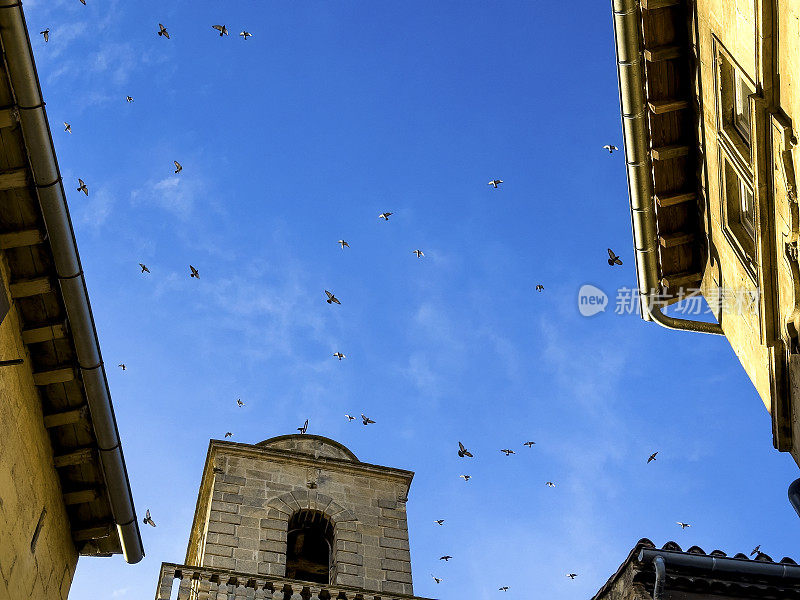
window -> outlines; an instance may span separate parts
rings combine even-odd
[[[746,144],[750,144],[750,133],[751,129],[749,99],[756,92],[738,69],[733,69],[733,106],[732,123],[743,140]]]
[[[755,232],[756,228],[755,205],[755,197],[748,179],[741,174],[735,167],[733,162],[725,155],[721,153],[721,163],[723,167],[723,211],[725,232],[733,243],[734,248],[742,259],[749,272],[754,275],[755,269]]]
[[[327,584],[330,583],[333,564],[333,526],[323,513],[311,510],[302,510],[295,513],[289,520],[287,538],[286,567],[286,578]]]

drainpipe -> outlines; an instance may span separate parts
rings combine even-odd
[[[640,13],[638,0],[612,0],[621,110],[633,233],[641,313],[644,320],[652,320],[665,328],[723,335],[721,324],[675,318],[664,314],[652,296],[661,289],[658,273],[658,250],[647,115],[644,86],[643,59],[640,43]]]
[[[15,96],[22,131],[60,286],[98,446],[101,466],[112,511],[125,560],[129,563],[137,563],[143,558],[144,553],[122,449],[84,278],[52,141],[21,4],[18,0],[0,0],[0,34],[12,90]]]
[[[759,577],[770,577],[787,580],[800,580],[800,565],[766,562],[754,560],[691,554],[666,550],[648,549],[642,549],[637,557],[640,562],[651,562],[661,558],[665,566],[709,572],[737,574]],[[656,567],[656,576],[658,582],[658,567]],[[658,599],[654,595],[654,600]]]

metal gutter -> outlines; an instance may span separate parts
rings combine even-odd
[[[724,335],[720,324],[676,318],[664,314],[661,307],[655,304],[653,295],[658,293],[661,287],[658,275],[658,251],[652,175],[643,69],[643,56],[640,46],[640,11],[639,0],[612,0],[621,110],[633,233],[641,313],[644,320],[652,320],[666,328],[712,334]]]
[[[120,440],[87,291],[51,136],[22,7],[18,0],[0,0],[0,35],[10,82],[16,101],[21,126],[40,205],[54,259],[54,263],[69,323],[91,416],[112,513],[116,524],[124,558],[129,563],[137,563],[143,558],[144,552]]]
[[[800,565],[766,562],[756,560],[742,559],[691,554],[666,550],[650,549],[642,549],[637,557],[640,562],[652,562],[659,558],[664,561],[666,567],[695,569],[712,573],[738,574],[747,576],[768,577],[783,579],[800,580]]]

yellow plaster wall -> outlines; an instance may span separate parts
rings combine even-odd
[[[27,359],[24,365],[0,367],[0,600],[50,600],[67,598],[78,557],[71,536],[58,478],[54,468],[50,441],[44,426],[40,402],[21,339],[19,321],[13,305],[0,327],[0,358],[5,359],[21,357]],[[43,508],[46,512],[34,552],[31,552],[31,541]],[[4,258],[0,263],[0,283],[7,288],[8,270]]]

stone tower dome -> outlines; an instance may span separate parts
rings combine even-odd
[[[265,593],[256,598],[283,594],[287,581],[323,587],[344,587],[373,593],[383,598],[413,593],[405,503],[413,476],[410,471],[361,462],[346,446],[323,436],[304,434],[277,436],[254,445],[216,440],[210,442],[184,565],[163,564],[159,599],[168,599],[172,578],[181,579],[183,589],[196,588],[207,579],[209,586],[234,585],[254,588]],[[336,597],[341,591],[330,590],[319,598]]]

